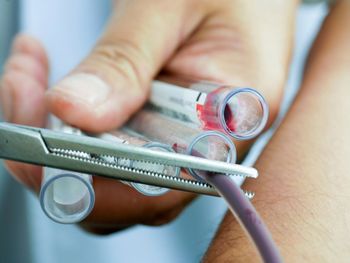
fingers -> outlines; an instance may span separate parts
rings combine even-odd
[[[5,71],[1,81],[0,99],[3,112],[7,121],[26,125],[43,126],[46,120],[46,110],[44,104],[44,95],[47,84],[48,68],[46,55],[41,45],[32,38],[25,35],[20,35],[15,41],[13,45],[13,52],[4,67]]]
[[[148,197],[140,194],[130,187],[115,181],[101,178],[94,177],[94,187],[96,195],[96,201],[94,210],[84,223],[85,228],[95,232],[108,232],[138,223],[152,224],[152,225],[165,223],[173,219],[195,195],[185,193],[173,192],[161,197]],[[12,122],[34,126],[44,126],[46,118],[46,110],[44,106],[44,95],[48,74],[47,59],[45,53],[40,44],[31,38],[26,36],[21,36],[16,39],[14,45],[13,52],[6,64],[6,69],[3,77],[1,91],[1,105],[3,109],[11,109],[7,116],[7,120]],[[12,174],[21,182],[34,191],[39,192],[42,171],[41,167],[6,160],[5,164]],[[6,107],[6,103],[12,104],[10,106]],[[10,95],[6,94],[7,91]]]
[[[13,44],[12,51],[14,53],[19,53],[24,55],[28,55],[30,56],[41,65],[46,72],[48,72],[49,67],[48,58],[45,50],[41,43],[36,39],[27,34],[20,34],[18,35],[17,35],[15,40]]]
[[[276,1],[218,1],[212,2],[216,7],[216,11],[209,15],[199,28],[181,48],[173,58],[166,66],[167,71],[193,76],[202,79],[209,79],[220,82],[228,83],[238,86],[250,86],[259,90],[267,99],[270,106],[271,120],[275,117],[278,111],[281,97],[288,70],[291,50],[293,43],[295,16],[298,1],[291,0],[282,2]]]
[[[195,194],[177,191],[171,191],[161,196],[156,197],[144,196],[128,186],[116,181],[100,177],[94,180],[94,186],[96,198],[94,209],[89,217],[83,222],[83,226],[90,228],[94,228],[97,233],[99,229],[104,231],[111,229],[126,227],[130,225],[144,223],[142,224],[157,225],[167,223],[176,217],[182,210],[195,196]]]
[[[36,40],[26,35],[19,35],[14,42],[12,52],[4,68],[5,70],[1,80],[0,97],[1,107],[5,120],[11,122],[24,125],[43,127],[46,121],[47,111],[45,105],[45,90],[47,86],[48,68],[47,57],[43,48]],[[38,191],[40,187],[41,176],[41,167],[10,161],[6,161],[5,164],[8,169],[15,177],[31,189]]]
[[[48,75],[47,68],[38,60],[32,55],[26,54],[24,53],[14,52],[10,57],[7,62],[5,66],[5,71],[16,72],[20,72],[32,77],[32,79],[38,82],[41,86],[45,88],[47,84],[47,79]]]
[[[46,113],[44,97],[44,89],[41,84],[28,74],[17,70],[8,70],[4,75],[2,80],[1,97],[1,102],[5,115],[7,121],[19,124],[37,126],[41,127],[44,126],[46,119]]]
[[[200,20],[202,12],[199,8],[195,15],[189,15],[189,6],[193,1],[158,1],[152,1],[152,8],[149,8],[150,1],[118,1],[115,12],[105,33],[91,54],[68,76],[61,81],[52,89],[47,94],[48,103],[50,111],[66,122],[86,130],[97,132],[113,129],[120,125],[143,104],[146,98],[150,82],[158,72],[162,66],[170,57],[179,44],[195,27]],[[163,11],[170,6],[175,16]]]
[[[18,181],[26,186],[31,190],[32,190],[36,193],[40,192],[41,180],[42,168],[39,166],[23,163],[12,161],[5,161],[4,164],[6,168],[14,177]]]

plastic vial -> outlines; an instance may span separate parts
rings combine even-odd
[[[149,102],[152,107],[156,110],[183,121],[197,124],[204,130],[218,130],[222,131],[238,140],[245,140],[250,139],[258,135],[264,128],[267,122],[269,113],[268,106],[263,96],[257,90],[250,88],[240,88],[207,82],[197,82],[189,80],[180,80],[170,77],[163,77],[162,80],[157,80],[153,81],[151,94]]]
[[[66,224],[79,222],[83,220],[91,211],[93,209],[95,196],[93,187],[92,186],[92,180],[90,175],[46,167],[43,168],[44,176],[40,193],[40,203],[43,210],[48,217],[57,222]]]
[[[95,195],[92,183],[92,175],[53,168],[44,167],[43,172],[43,176],[39,198],[42,209],[48,217],[57,222],[66,224],[79,222],[89,215],[93,208],[95,200]],[[53,128],[55,130],[73,134],[81,134],[81,131],[72,127],[60,123]]]
[[[124,143],[147,148],[158,151],[171,152],[175,151],[168,145],[161,143],[151,141],[140,135],[136,133],[124,128],[124,129],[102,134],[98,136],[99,138],[110,141],[116,143]],[[126,159],[118,159],[113,161],[119,164],[131,167],[149,171],[162,173],[167,175],[172,176],[178,177],[180,173],[180,169],[177,167],[168,166],[159,164],[146,163],[138,161],[133,161]],[[123,183],[131,186],[141,193],[148,196],[158,196],[167,193],[170,189],[161,187],[138,183],[131,182],[127,182],[123,181]]]
[[[217,131],[201,131],[198,127],[187,125],[189,124],[176,119],[172,118],[151,110],[140,110],[127,124],[128,127],[149,138],[172,146],[172,147],[177,153],[188,154],[209,159],[232,163],[236,163],[236,149],[231,139],[226,135]],[[199,180],[203,180],[197,175],[196,171],[189,169],[188,172],[193,176]]]

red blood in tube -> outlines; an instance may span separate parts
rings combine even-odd
[[[174,143],[172,147],[177,153],[179,149],[178,148],[178,144],[176,143]]]
[[[205,104],[200,107],[197,107],[197,110],[198,116],[201,121],[203,125],[203,128],[209,130],[217,129],[221,129],[220,124],[218,121],[217,111],[217,107],[216,103],[217,95],[215,91],[213,92],[208,94],[206,99]]]
[[[209,118],[208,115],[203,114],[200,116],[204,116],[201,119],[201,120],[203,124],[203,128],[207,130],[222,130],[223,132],[223,127],[216,121],[212,121],[209,115]],[[227,105],[225,108],[224,115],[224,117],[225,123],[228,129],[233,132],[236,130],[236,126],[234,117],[232,112]]]
[[[227,106],[225,107],[224,116],[225,122],[228,129],[233,132],[237,129],[236,128],[234,116],[229,106]]]
[[[172,149],[173,148],[175,152],[180,152],[180,153],[185,151],[186,149],[187,148],[183,145],[177,144],[179,143],[175,143],[172,145]]]
[[[219,104],[225,94],[226,87],[221,87],[212,92],[207,95],[206,101],[204,105],[197,105],[197,114],[203,125],[203,128],[209,130],[218,130],[225,131],[222,125],[226,125],[231,131],[235,131],[236,128],[235,121],[232,110],[231,110],[229,105],[226,105],[224,112],[224,117],[225,123],[221,123],[221,120],[219,116]]]

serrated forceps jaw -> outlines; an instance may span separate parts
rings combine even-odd
[[[218,195],[214,188],[206,183],[180,177],[176,177],[157,171],[151,169],[136,167],[119,163],[114,160],[122,159],[140,162],[185,168],[197,169],[212,172],[228,174],[231,176],[240,176],[256,178],[258,175],[257,171],[253,168],[190,156],[175,153],[165,152],[159,152],[144,148],[120,144],[112,144],[97,138],[69,134],[42,129],[5,123],[0,123],[0,158],[9,159],[24,162],[97,175],[131,182],[139,183],[209,195]],[[246,196],[250,198],[254,196],[252,192],[246,192]]]

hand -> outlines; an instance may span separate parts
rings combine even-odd
[[[115,3],[115,9],[104,34],[87,58],[80,63],[72,72],[47,92],[48,59],[43,48],[39,42],[29,36],[21,35],[16,38],[11,55],[7,62],[1,84],[1,104],[7,120],[11,122],[43,127],[49,111],[67,123],[92,132],[100,132],[114,129],[120,126],[136,111],[140,108],[147,98],[150,82],[162,70],[178,75],[185,75],[200,79],[212,80],[239,86],[251,86],[257,88],[268,100],[270,107],[272,121],[276,116],[288,68],[294,25],[294,18],[297,1],[244,1],[220,0],[216,1],[204,0],[183,0],[173,1],[167,0],[129,1],[123,0]],[[176,216],[195,195],[174,191],[160,197],[148,197],[140,195],[127,186],[111,180],[95,177],[96,204],[94,210],[84,223],[85,227],[97,232],[108,232],[137,223],[152,224],[159,224],[167,222]],[[36,191],[40,189],[41,167],[7,161],[6,166],[17,179]],[[238,152],[243,154],[246,144],[237,143]]]

